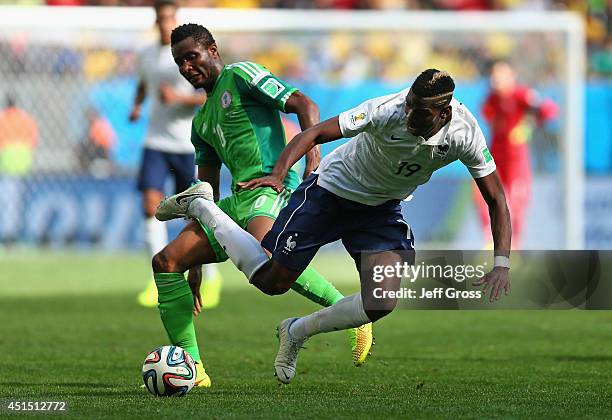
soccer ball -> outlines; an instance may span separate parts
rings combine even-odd
[[[142,372],[144,383],[149,392],[155,396],[182,396],[189,392],[194,386],[196,377],[196,368],[194,360],[187,351],[177,346],[163,346],[157,348],[148,354],[143,363]]]

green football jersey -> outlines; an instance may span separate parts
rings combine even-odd
[[[236,190],[236,183],[251,180],[271,173],[276,162],[286,144],[286,140],[279,111],[285,111],[285,104],[291,94],[297,90],[276,77],[263,66],[250,62],[240,62],[223,67],[206,101],[193,118],[191,139],[196,151],[196,165],[218,165],[225,164],[233,178],[232,191]],[[300,182],[300,178],[294,170],[290,170],[284,182],[286,188],[295,189]]]

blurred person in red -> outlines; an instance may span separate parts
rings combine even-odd
[[[482,107],[482,114],[489,125],[491,132],[491,153],[497,164],[497,169],[505,191],[510,212],[512,226],[513,248],[520,249],[524,229],[526,212],[530,201],[532,178],[528,143],[531,137],[534,119],[538,126],[556,117],[558,113],[558,106],[550,99],[542,100],[537,92],[532,88],[519,84],[516,79],[516,73],[509,63],[499,60],[492,65],[490,73],[490,86],[491,90]],[[487,206],[475,190],[475,197],[487,245],[492,243]]]
[[[117,136],[113,127],[109,121],[95,109],[91,108],[86,112],[87,120],[87,130],[85,138],[81,145],[80,154],[81,163],[84,170],[89,171],[94,177],[107,177],[111,175],[113,170],[113,166],[111,156],[112,149],[116,142]]]
[[[0,241],[9,244],[15,241],[18,237],[22,216],[22,183],[22,178],[28,174],[31,168],[33,153],[38,141],[38,125],[32,116],[16,105],[15,100],[7,94],[5,110],[0,111],[0,191],[4,197],[12,197],[3,204],[0,222]]]

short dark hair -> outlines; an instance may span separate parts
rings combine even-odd
[[[215,43],[215,41],[211,33],[206,28],[202,26],[197,24],[190,23],[181,25],[174,29],[171,34],[171,45],[174,45],[182,41],[187,38],[191,37],[206,48]]]
[[[455,84],[451,76],[447,72],[436,69],[427,69],[420,74],[413,83],[411,89],[415,94],[422,98],[429,98],[454,92]]]
[[[153,6],[156,13],[160,13],[159,12],[163,7],[167,6],[171,6],[175,8],[176,9],[178,9],[178,4],[173,0],[156,0]]]

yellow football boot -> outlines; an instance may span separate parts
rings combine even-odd
[[[366,360],[374,343],[372,327],[372,323],[368,323],[357,328],[347,329],[351,348],[354,367],[360,367]]]
[[[220,302],[221,291],[222,287],[222,277],[219,271],[215,271],[215,272],[212,276],[204,278],[202,282],[200,287],[200,291],[203,301],[203,309],[210,309],[214,308],[218,306]]]
[[[149,308],[156,307],[158,306],[158,293],[156,285],[154,280],[150,280],[152,281],[148,282],[146,288],[137,295],[137,301],[141,306]]]
[[[200,363],[196,362],[196,373],[197,371],[195,385],[197,387],[201,387],[208,388],[212,386],[211,380],[209,376],[206,372],[204,367],[202,363]]]

